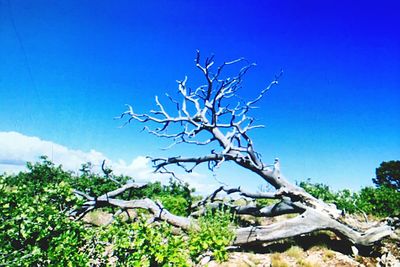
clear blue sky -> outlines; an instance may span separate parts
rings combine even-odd
[[[253,97],[270,82],[273,75],[283,68],[285,73],[279,84],[263,99],[254,115],[268,127],[253,133],[254,143],[266,162],[272,162],[275,157],[281,158],[283,172],[293,181],[311,177],[314,181],[328,184],[335,188],[358,188],[371,183],[375,168],[383,161],[400,159],[400,29],[398,1],[171,1],[32,1],[0,0],[0,132],[13,131],[84,151],[94,149],[114,160],[123,159],[127,161],[139,155],[168,155],[157,149],[167,144],[140,131],[143,125],[133,124],[120,130],[121,122],[112,119],[125,110],[124,103],[132,104],[136,110],[145,112],[154,107],[154,95],[176,92],[176,80],[188,75],[189,83],[200,78],[193,61],[197,48],[204,56],[214,53],[220,62],[241,57],[256,62],[257,66],[247,75],[241,95],[245,98]],[[227,182],[233,176],[231,183],[255,186],[263,182],[256,178],[248,179],[245,172],[222,168],[220,178]],[[193,147],[179,147],[167,153],[172,156],[181,155],[195,151]]]

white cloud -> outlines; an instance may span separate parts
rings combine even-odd
[[[102,160],[107,159],[103,154],[97,151],[93,150],[89,152],[84,152],[80,150],[76,150],[70,149],[62,145],[54,143],[50,141],[41,140],[40,138],[36,137],[27,136],[17,132],[0,132],[0,164],[3,165],[9,165],[8,169],[12,169],[12,166],[16,166],[17,172],[27,161],[34,162],[42,155],[46,155],[53,160],[54,163],[63,165],[66,169],[75,171],[79,169],[81,164],[89,161],[96,165],[101,164]],[[0,168],[2,171],[2,165]]]
[[[117,175],[121,174],[131,176],[138,182],[155,181],[168,182],[170,175],[154,174],[152,169],[150,160],[144,156],[139,156],[135,158],[129,163],[121,159],[113,161],[102,153],[93,149],[88,152],[71,149],[65,146],[49,141],[42,140],[37,137],[27,136],[17,132],[0,132],[0,173],[7,172],[18,172],[25,169],[26,162],[36,162],[43,155],[47,155],[56,165],[61,164],[67,170],[78,171],[83,163],[90,162],[95,166],[95,171],[100,171],[100,167],[103,160],[106,160],[107,164]],[[194,172],[190,174],[178,175],[181,179],[188,183],[200,193],[208,193],[217,187],[216,183],[210,181],[204,176]]]

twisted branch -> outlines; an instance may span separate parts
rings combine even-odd
[[[256,149],[250,135],[252,131],[264,126],[256,124],[250,113],[274,85],[275,87],[283,74],[283,70],[252,100],[244,101],[237,94],[241,87],[244,75],[255,65],[242,58],[227,62],[215,67],[214,56],[209,57],[202,61],[198,50],[195,60],[196,67],[204,78],[205,82],[192,91],[188,85],[188,78],[178,81],[178,99],[166,94],[168,99],[176,109],[174,114],[166,108],[156,95],[155,97],[156,109],[147,114],[136,113],[131,106],[118,118],[127,118],[125,125],[133,121],[147,124],[143,129],[158,137],[173,140],[167,149],[179,144],[211,146],[210,153],[196,157],[185,157],[153,158],[154,171],[175,174],[168,169],[171,165],[180,167],[189,173],[201,164],[206,164],[212,172],[227,160],[256,174],[275,188],[276,192],[264,193],[253,193],[245,191],[240,188],[231,188],[221,187],[195,205],[193,215],[199,214],[206,205],[214,207],[222,204],[217,195],[221,192],[228,195],[236,193],[245,198],[255,199],[260,198],[277,199],[278,203],[265,207],[258,207],[253,205],[237,206],[231,203],[222,203],[239,214],[251,214],[255,216],[273,216],[291,213],[299,213],[298,217],[288,220],[287,224],[283,223],[278,223],[265,227],[256,227],[237,229],[237,235],[236,244],[270,241],[323,229],[328,229],[344,236],[356,244],[369,245],[391,233],[388,227],[375,228],[369,232],[359,232],[340,222],[341,212],[334,206],[315,198],[296,185],[289,182],[282,174],[279,158],[271,164],[264,163]],[[178,218],[174,217],[159,205],[147,199],[127,201],[110,198],[105,199],[100,197],[96,200],[80,195],[87,198],[87,209],[93,208],[93,202],[105,201],[109,204],[123,208],[147,208],[156,218],[169,221],[173,224],[181,223],[185,228],[188,224],[187,218]],[[236,77],[222,78],[222,72],[228,67],[241,65]],[[157,126],[150,129],[148,123]]]

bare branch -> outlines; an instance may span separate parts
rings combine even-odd
[[[169,165],[176,165],[183,168],[187,172],[192,172],[193,169],[198,165],[205,162],[215,161],[219,161],[223,159],[222,155],[216,154],[211,154],[206,156],[195,158],[190,158],[192,157],[186,158],[177,157],[163,158],[158,158],[152,159],[155,168],[155,172]],[[189,169],[185,167],[186,166],[181,163],[193,163],[194,165],[193,167]]]
[[[103,160],[101,167],[102,170],[107,179],[108,179],[119,185],[121,184],[118,180],[114,179],[112,173],[112,169],[106,167],[105,164],[106,160]]]
[[[196,157],[173,157],[152,159],[154,170],[161,173],[166,173],[176,177],[169,167],[176,166],[189,173],[201,164],[206,164],[211,171],[228,161],[254,173],[275,188],[275,192],[253,193],[239,188],[229,188],[222,186],[191,208],[197,210],[191,215],[200,214],[205,206],[214,206],[225,205],[238,214],[250,214],[256,216],[273,216],[290,213],[299,213],[299,217],[265,227],[255,227],[238,229],[235,244],[239,245],[254,242],[271,241],[323,229],[328,229],[344,236],[354,243],[368,245],[388,235],[389,229],[384,227],[375,229],[370,232],[355,231],[340,221],[341,213],[334,205],[327,204],[311,195],[298,186],[291,183],[284,177],[279,159],[275,159],[274,164],[264,164],[251,137],[252,130],[262,128],[251,115],[251,112],[273,86],[277,85],[283,74],[282,70],[274,78],[253,100],[242,100],[239,95],[244,76],[254,65],[241,58],[226,62],[217,67],[213,55],[202,60],[198,50],[194,62],[206,82],[192,90],[188,85],[188,77],[178,82],[178,97],[174,98],[167,94],[167,98],[174,108],[174,113],[167,109],[159,98],[155,97],[156,109],[147,114],[136,113],[131,106],[119,118],[128,118],[125,124],[134,121],[152,125],[143,127],[152,135],[172,140],[167,149],[179,144],[210,145],[210,153]],[[187,218],[175,217],[165,210],[160,203],[156,203],[148,199],[138,200],[128,200],[114,199],[117,195],[126,190],[124,187],[95,198],[81,192],[76,193],[87,200],[83,207],[85,211],[106,204],[124,209],[141,208],[149,210],[155,220],[166,220],[172,224],[187,227],[189,223]],[[229,195],[236,194],[245,199],[251,199],[253,203],[240,206],[220,200],[222,194]],[[279,199],[278,203],[265,207],[254,206],[254,199]],[[234,77],[223,78],[223,70],[237,65],[239,70]]]
[[[309,208],[307,211],[294,218],[283,221],[266,226],[261,226],[242,228],[237,230],[234,245],[240,245],[261,242],[268,242],[309,233],[320,230],[330,230],[341,236],[343,236],[354,244],[366,246],[371,246],[382,238],[390,236],[393,232],[387,225],[372,228],[365,232],[359,232],[329,217],[322,213],[317,212]]]
[[[76,217],[75,220],[80,220],[89,212],[105,206],[117,207],[120,209],[114,215],[114,217],[129,209],[143,209],[149,211],[153,216],[155,220],[162,220],[186,230],[190,228],[191,224],[191,220],[188,218],[175,215],[170,213],[168,210],[164,209],[162,205],[147,198],[136,200],[130,200],[116,199],[117,196],[130,189],[138,189],[146,187],[148,184],[140,184],[128,183],[117,189],[106,193],[97,197],[92,197],[78,190],[74,190],[75,194],[88,200],[77,210],[73,211],[70,215]]]
[[[261,192],[255,193],[246,191],[240,188],[241,187],[235,188],[226,188],[225,186],[221,186],[209,195],[204,198],[200,201],[194,204],[192,207],[193,210],[203,206],[205,206],[209,203],[215,202],[217,198],[218,200],[218,195],[223,192],[227,194],[228,195],[237,193],[241,196],[248,198],[257,199],[277,199],[282,197],[282,195],[277,192]]]
[[[261,92],[258,97],[251,101],[247,102],[246,106],[249,107],[258,102],[265,94],[268,91],[272,88],[272,86],[276,85],[283,74],[283,70],[282,69],[278,75],[275,75],[275,79],[263,90]]]

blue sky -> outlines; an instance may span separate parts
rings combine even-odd
[[[167,152],[158,150],[168,143],[141,132],[142,125],[134,124],[119,128],[122,122],[112,119],[125,110],[124,104],[129,103],[138,111],[145,112],[154,108],[154,95],[176,92],[176,81],[187,75],[192,86],[197,86],[202,77],[194,65],[195,50],[199,49],[204,57],[215,53],[217,62],[243,57],[258,64],[247,76],[240,94],[245,98],[252,98],[269,83],[275,74],[282,68],[285,73],[279,84],[259,103],[260,109],[253,113],[267,128],[253,132],[254,143],[266,162],[272,162],[275,157],[280,157],[283,171],[292,181],[310,178],[317,182],[323,182],[337,189],[345,188],[358,189],[362,186],[371,185],[375,169],[381,161],[400,159],[400,27],[397,14],[399,7],[397,1],[367,1],[351,3],[347,1],[218,1],[87,1],[32,1],[0,0],[0,131],[7,146],[0,147],[0,171],[14,167],[8,163],[29,160],[44,150],[39,147],[45,140],[62,147],[74,153],[76,159],[92,159],[90,151],[98,152],[94,158],[106,157],[117,166],[120,160],[127,162],[146,156],[186,155],[198,151],[193,147],[177,147]],[[242,185],[254,188],[263,183],[260,179],[229,165],[218,170],[218,179],[233,185]],[[202,173],[198,183],[212,184],[215,180],[207,173]],[[67,166],[68,152],[60,162]]]

